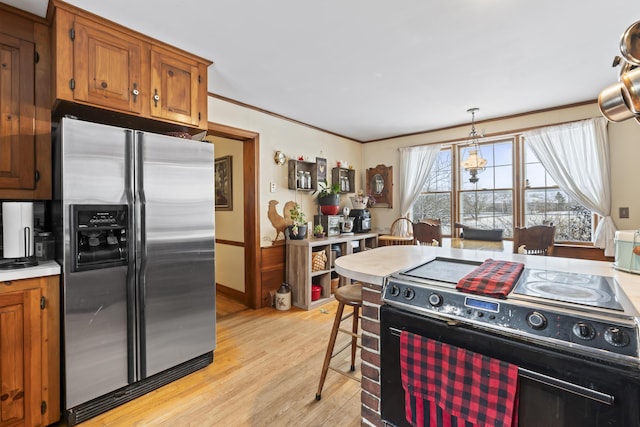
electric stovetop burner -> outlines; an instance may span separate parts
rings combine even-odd
[[[614,279],[610,277],[591,275],[587,274],[531,269],[526,269],[512,293],[524,295],[562,302],[572,303],[601,308],[624,311],[622,306],[616,297]]]

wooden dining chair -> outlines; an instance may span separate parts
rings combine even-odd
[[[514,228],[513,251],[515,253],[520,253],[536,255],[553,255],[555,236],[555,226],[540,225],[537,225],[526,228]]]
[[[387,240],[387,244],[394,245],[412,245],[416,244],[415,238],[408,238],[413,237],[414,231],[414,223],[406,217],[400,217],[393,221],[390,227],[390,232],[391,238]],[[399,237],[399,239],[393,239],[393,237]]]
[[[423,219],[418,222],[413,223],[413,231],[415,243],[419,245],[436,246],[442,246],[442,236],[440,220],[430,219]]]

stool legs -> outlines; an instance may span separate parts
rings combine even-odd
[[[357,345],[358,324],[359,316],[359,311],[360,307],[355,305],[353,309],[352,330],[351,356],[351,364],[350,369],[353,373],[355,370],[355,361]]]
[[[330,365],[337,337],[343,317],[345,303],[339,302],[336,313],[329,341],[323,365],[319,384],[316,396],[316,400],[321,400],[321,393]],[[353,373],[355,370],[355,362],[357,346],[359,314],[360,309],[360,305],[353,305],[352,321],[351,356],[351,364],[350,369]],[[342,332],[349,332],[343,329]]]
[[[322,369],[321,376],[318,388],[316,395],[316,400],[321,400],[321,394],[328,370],[336,340],[340,325],[344,309],[344,304],[340,302],[337,309],[326,353]]]

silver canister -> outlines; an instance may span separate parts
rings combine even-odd
[[[55,251],[55,240],[52,232],[41,232],[35,235],[35,254],[38,261],[46,261],[54,259]]]
[[[598,98],[598,104],[602,115],[610,121],[619,122],[630,118],[634,116],[634,114],[631,110],[627,92],[622,82],[617,82],[601,91]]]

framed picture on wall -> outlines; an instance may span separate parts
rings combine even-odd
[[[224,156],[219,158],[215,159],[215,173],[214,177],[215,181],[214,183],[215,187],[215,210],[224,210],[229,211],[233,210],[232,189],[232,156]]]
[[[324,158],[316,157],[317,178],[316,182],[320,183],[321,182],[328,182],[327,179],[327,160]]]

